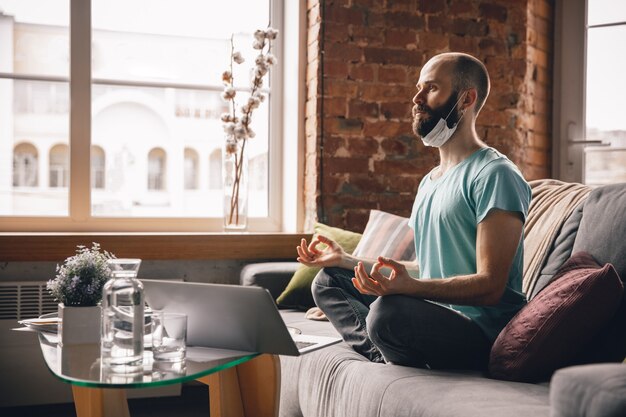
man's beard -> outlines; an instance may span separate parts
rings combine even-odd
[[[453,91],[447,101],[442,105],[433,109],[424,104],[415,106],[413,113],[414,118],[412,126],[414,133],[420,137],[424,137],[434,129],[440,119],[444,119],[448,116],[446,124],[450,128],[460,121],[461,115],[460,111],[456,107],[458,100],[458,92]],[[429,118],[418,118],[415,113],[417,110],[424,111],[428,114]]]

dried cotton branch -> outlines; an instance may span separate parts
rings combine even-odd
[[[260,51],[255,60],[255,65],[251,82],[251,93],[245,104],[240,107],[241,117],[237,117],[235,99],[237,91],[234,86],[233,63],[241,64],[245,61],[240,52],[235,52],[233,38],[231,36],[231,51],[230,70],[223,73],[222,78],[225,87],[222,93],[222,98],[231,104],[231,113],[223,114],[221,118],[226,136],[226,153],[234,156],[235,176],[231,198],[230,207],[229,223],[232,223],[234,214],[236,223],[238,224],[239,187],[241,180],[244,153],[247,140],[255,137],[255,132],[250,128],[253,110],[260,107],[266,97],[260,90],[263,85],[263,77],[268,73],[271,66],[276,64],[276,57],[270,53],[271,49],[271,41],[275,40],[278,34],[276,29],[270,27],[265,30],[255,30],[252,48]]]

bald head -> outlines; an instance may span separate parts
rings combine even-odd
[[[482,108],[489,93],[490,89],[490,82],[488,72],[484,64],[476,58],[470,55],[462,53],[443,53],[433,57],[427,62],[425,66],[434,65],[442,65],[449,73],[451,77],[453,90],[458,91],[466,90],[472,88],[476,89],[477,95],[475,111],[476,116]]]

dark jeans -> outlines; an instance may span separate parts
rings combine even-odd
[[[479,327],[470,319],[452,309],[425,300],[403,295],[394,295],[379,297],[359,293],[350,281],[354,275],[353,271],[339,268],[324,268],[316,277],[312,286],[313,296],[317,305],[325,314],[347,343],[357,352],[374,362],[385,362],[414,367],[438,369],[485,369],[488,361],[491,342]]]

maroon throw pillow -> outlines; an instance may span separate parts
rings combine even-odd
[[[508,324],[498,336],[491,350],[489,365],[489,373],[494,378],[514,381],[531,382],[546,380],[555,370],[573,363],[575,358],[605,324],[613,317],[620,303],[623,291],[623,285],[612,264],[607,264],[602,267],[586,252],[580,252],[573,255],[558,271],[553,282],[528,303]]]

